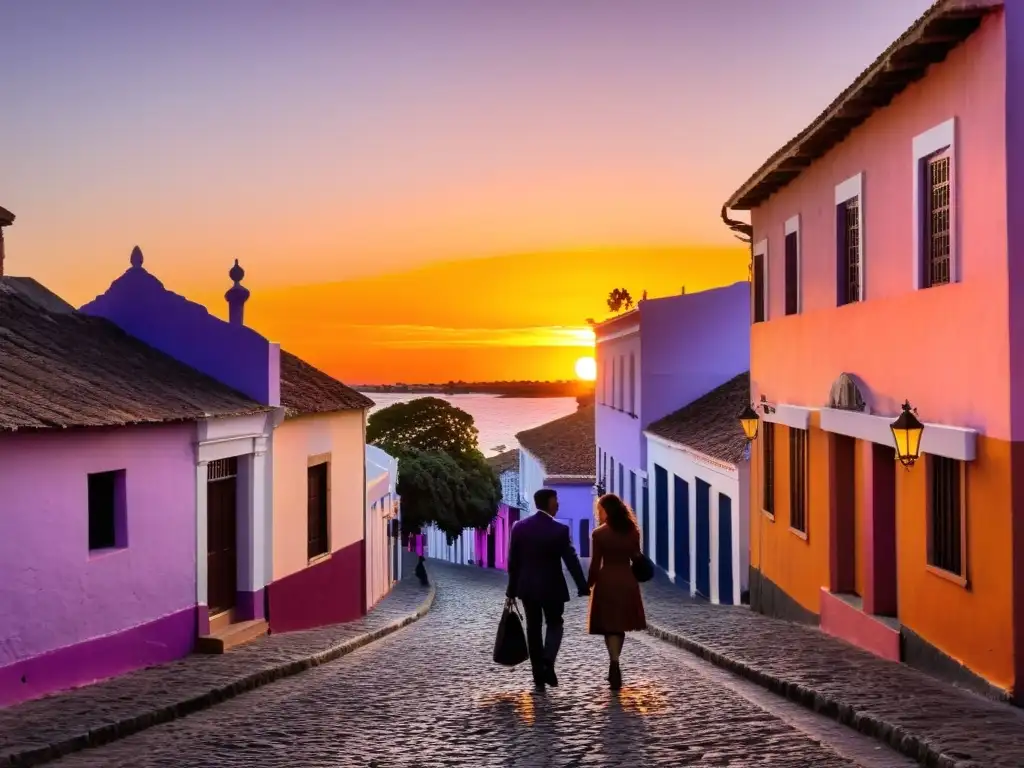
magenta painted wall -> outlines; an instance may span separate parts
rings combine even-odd
[[[257,332],[243,325],[232,325],[210,314],[206,308],[166,289],[160,281],[142,266],[133,266],[114,281],[105,293],[81,307],[81,312],[107,318],[135,337],[263,404],[280,405],[280,350]]]
[[[497,515],[491,527],[495,533],[495,556],[493,564],[488,561],[488,529],[474,531],[474,538],[475,551],[479,562],[485,567],[493,567],[504,571],[507,567],[508,538],[510,529],[509,520],[509,508],[506,504],[500,503],[498,509]]]
[[[825,403],[832,382],[841,371],[855,374],[863,383],[864,394],[875,413],[896,414],[903,399],[910,397],[924,420],[979,429],[992,438],[1011,437],[1010,295],[1024,289],[1020,281],[1011,289],[1008,280],[1005,38],[1002,12],[985,20],[979,31],[882,110],[852,132],[846,140],[753,212],[754,241],[769,240],[769,321],[753,325],[751,360],[752,389],[772,401],[817,407]],[[957,118],[956,161],[961,283],[924,290],[914,289],[913,216],[913,138],[953,117]],[[836,309],[835,185],[863,172],[865,301]],[[797,214],[801,216],[803,313],[780,317],[784,301],[783,222]],[[842,343],[869,339],[871,343]]]
[[[269,624],[272,632],[283,632],[307,629],[334,623],[351,621],[365,614],[365,543],[361,540],[334,552],[327,558],[270,584],[267,588],[269,599]]]
[[[141,655],[130,643],[115,650],[123,659],[138,658],[142,664],[168,660],[187,653],[195,636],[196,565],[195,510],[195,426],[190,425],[0,435],[4,459],[0,466],[0,496],[3,512],[0,522],[0,682],[1,699],[25,698],[10,691],[12,669],[18,669],[18,685],[33,696],[47,691],[30,676],[22,685],[21,676],[32,658],[179,615],[178,624],[187,623],[187,634],[176,631],[138,638],[146,647]],[[127,547],[90,555],[88,544],[87,473],[125,469],[126,473]],[[77,659],[71,678],[52,679],[54,686],[82,683],[124,670],[124,663],[111,665],[101,651]]]

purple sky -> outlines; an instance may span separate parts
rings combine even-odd
[[[151,0],[33,0],[4,4],[0,39],[0,131],[4,148],[0,202],[19,216],[8,236],[11,271],[33,274],[74,299],[89,298],[124,267],[136,241],[176,287],[221,285],[229,259],[240,256],[256,284],[314,283],[435,260],[597,245],[694,244],[730,242],[717,217],[719,205],[763,160],[809,121],[930,4],[927,0],[413,0]]]

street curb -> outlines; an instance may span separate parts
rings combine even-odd
[[[104,745],[130,736],[152,727],[163,724],[212,707],[242,694],[308,670],[339,658],[399,630],[423,617],[432,607],[436,594],[436,587],[431,585],[427,595],[413,612],[380,627],[344,641],[310,656],[294,660],[246,676],[201,694],[160,708],[150,712],[107,724],[83,734],[41,747],[0,756],[0,765],[12,768],[26,768],[50,762],[75,752]]]
[[[898,752],[923,764],[940,768],[970,768],[979,764],[945,754],[923,739],[896,725],[884,721],[871,713],[841,701],[833,696],[783,679],[725,655],[672,631],[660,627],[647,621],[647,633],[656,638],[674,645],[761,686],[776,694],[884,743]]]

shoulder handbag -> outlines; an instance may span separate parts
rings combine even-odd
[[[638,555],[631,560],[631,569],[636,580],[641,583],[650,581],[654,575],[654,563],[641,551]]]

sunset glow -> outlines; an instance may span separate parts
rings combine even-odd
[[[596,380],[597,374],[596,360],[592,357],[588,356],[579,358],[576,362],[575,367],[576,376],[581,380],[586,381],[592,381]]]

